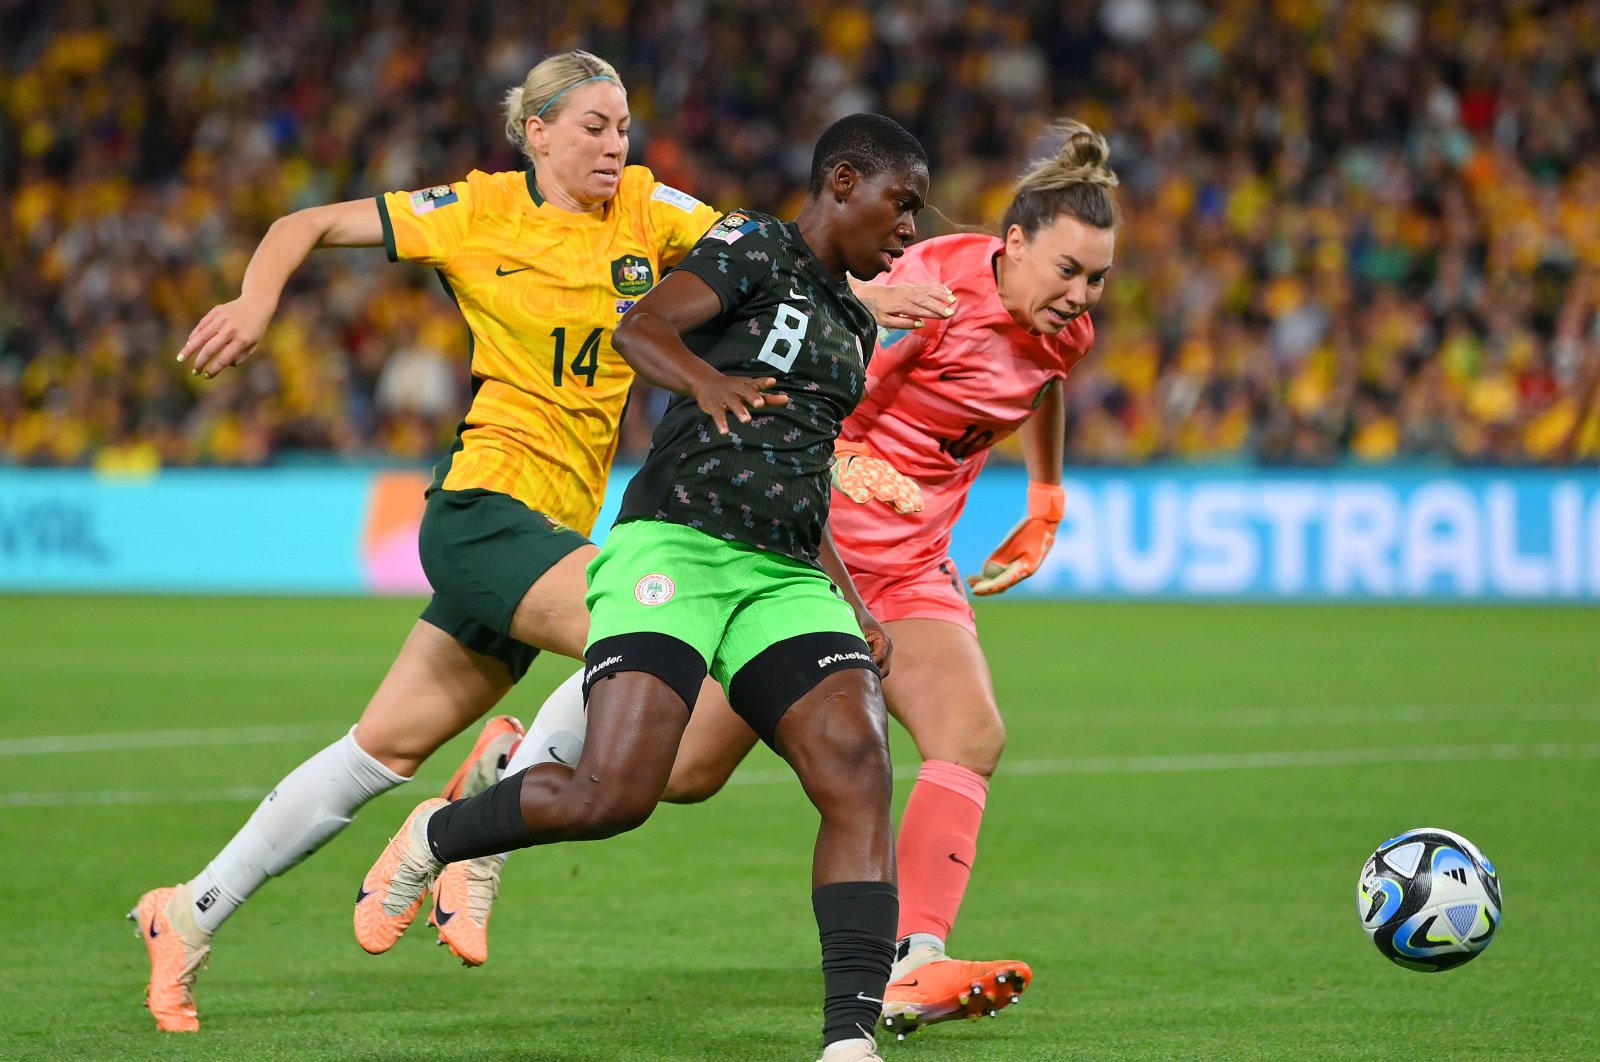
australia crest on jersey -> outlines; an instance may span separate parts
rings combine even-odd
[[[615,289],[621,294],[627,296],[636,296],[644,294],[653,286],[654,280],[651,264],[647,259],[636,255],[625,255],[611,262],[611,270]]]

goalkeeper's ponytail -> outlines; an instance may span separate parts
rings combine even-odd
[[[1014,197],[1003,218],[1000,233],[1002,239],[1014,224],[1030,239],[1062,214],[1071,216],[1094,228],[1114,229],[1121,220],[1111,191],[1120,181],[1108,164],[1110,149],[1105,137],[1080,121],[1065,118],[1051,127],[1051,134],[1062,143],[1055,156],[1036,161],[1024,171],[1015,188]]]

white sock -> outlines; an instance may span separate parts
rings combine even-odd
[[[858,1053],[864,1049],[870,1051],[875,1050],[876,1045],[874,1040],[869,1038],[852,1038],[831,1043],[825,1046],[820,1062],[828,1062],[832,1058],[839,1058],[858,1057]]]
[[[896,959],[892,967],[890,978],[891,983],[904,977],[912,970],[934,959],[943,958],[945,953],[945,942],[932,933],[914,933],[897,941]]]
[[[204,933],[211,934],[271,876],[280,875],[325,844],[351,821],[357,810],[372,798],[407,781],[357,746],[353,728],[342,738],[312,756],[288,774],[259,805],[241,829],[191,883],[195,922]]]
[[[586,730],[586,719],[582,688],[583,672],[581,667],[551,693],[527,727],[525,736],[517,747],[504,772],[506,777],[539,763],[560,762],[570,766],[576,764],[584,746]]]

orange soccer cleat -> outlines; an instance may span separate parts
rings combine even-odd
[[[491,718],[484,725],[471,751],[455,772],[441,794],[444,799],[454,801],[475,795],[497,782],[513,751],[524,735],[524,729],[518,720],[511,716],[504,715]]]
[[[190,911],[189,885],[153,889],[143,895],[128,917],[136,922],[139,934],[147,948],[151,969],[145,1002],[155,1019],[158,1030],[166,1032],[198,1032],[199,1021],[192,990],[198,970],[208,962],[210,936],[200,931]]]
[[[916,967],[889,984],[885,992],[882,1021],[885,1028],[902,1039],[924,1026],[958,1018],[975,1019],[986,1015],[993,1016],[1001,1009],[1017,1001],[1033,979],[1028,964],[1015,961],[979,962],[939,958]]]
[[[499,854],[448,864],[433,885],[433,902],[428,922],[438,929],[440,940],[465,966],[482,965],[488,957],[487,928],[493,904],[498,894],[501,870],[507,855]]]
[[[433,813],[450,803],[442,798],[432,798],[418,805],[411,813],[364,878],[359,890],[354,911],[354,930],[357,941],[368,953],[379,954],[390,949],[410,926],[419,912],[425,895],[444,866],[433,856],[426,839],[426,823]]]

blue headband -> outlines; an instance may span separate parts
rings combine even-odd
[[[564,94],[581,85],[595,80],[616,80],[608,75],[597,75],[583,79],[564,88],[551,97],[536,113],[535,117],[542,117],[543,113],[558,99]]]

